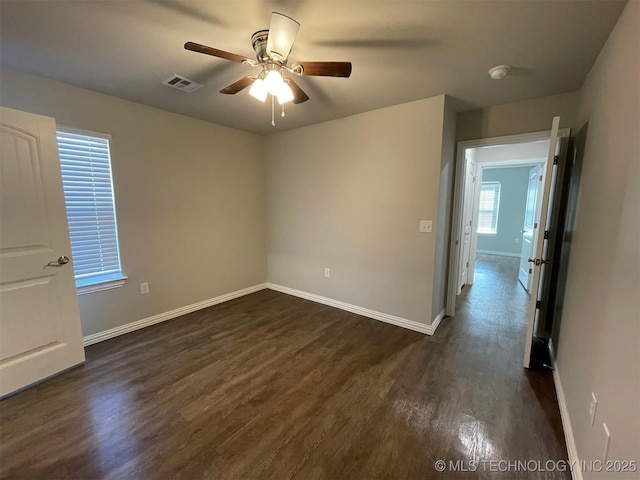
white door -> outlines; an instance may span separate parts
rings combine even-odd
[[[537,207],[540,204],[538,195],[539,185],[542,181],[541,166],[536,166],[530,169],[528,185],[525,215],[522,233],[522,247],[519,272],[519,280],[527,292],[530,292],[533,269],[528,261],[533,255],[533,250],[534,228],[537,227],[536,220],[538,211]]]
[[[540,234],[534,234],[532,250],[533,254],[529,263],[533,271],[532,273],[525,344],[524,361],[524,367],[529,368],[531,356],[534,328],[538,313],[536,306],[543,278],[543,258],[545,243],[544,235]],[[553,117],[547,161],[543,167],[543,173],[542,188],[538,193],[540,196],[540,214],[537,222],[539,226],[547,226],[548,211],[550,210],[552,198],[551,193],[552,181],[554,170],[554,157],[559,151],[558,133],[559,127],[560,117]],[[543,230],[543,227],[536,230],[539,231]]]
[[[72,264],[68,261],[70,246],[57,146],[55,119],[0,107],[0,397],[84,362],[84,353]]]
[[[463,228],[461,242],[461,247],[462,259],[461,257],[458,279],[458,295],[464,285],[473,283],[469,278],[469,271],[472,236],[474,203],[474,196],[476,176],[476,163],[472,159],[468,159],[466,164],[464,185],[463,188],[464,195],[463,206]]]

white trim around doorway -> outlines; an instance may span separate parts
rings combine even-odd
[[[551,130],[539,132],[462,141],[458,142],[456,156],[453,207],[451,230],[449,269],[446,308],[445,312],[447,316],[455,315],[456,290],[457,274],[459,267],[461,253],[459,247],[459,238],[462,227],[463,188],[466,171],[466,150],[474,148],[507,145],[547,140],[550,138]],[[570,128],[559,129],[559,137],[569,136]],[[522,161],[523,164],[532,163],[531,159]],[[506,161],[503,163],[515,163],[518,161]],[[543,163],[547,163],[545,158]]]

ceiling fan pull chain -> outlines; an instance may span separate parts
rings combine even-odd
[[[276,124],[275,121],[275,116],[274,109],[275,111],[274,96],[272,95],[271,94],[272,112],[272,116],[271,123],[274,128]]]
[[[281,117],[285,117],[285,104],[283,104],[285,103],[281,104],[282,108]]]

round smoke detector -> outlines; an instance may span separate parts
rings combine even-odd
[[[508,73],[511,67],[508,65],[500,65],[492,68],[488,71],[488,72],[492,79],[497,80],[504,78]]]

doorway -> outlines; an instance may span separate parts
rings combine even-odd
[[[473,285],[475,276],[477,255],[523,258],[526,266],[525,273],[529,270],[527,260],[531,255],[533,227],[540,210],[540,197],[537,190],[549,146],[549,138],[545,139],[511,144],[481,146],[467,148],[465,152],[465,176],[463,184],[462,216],[463,232],[459,239],[462,257],[459,265],[456,286],[456,295],[459,295],[464,287]],[[526,275],[521,279],[525,290],[529,291],[530,280]],[[516,273],[520,267],[516,265]]]
[[[520,319],[526,327],[527,338],[531,338],[537,312],[539,280],[544,265],[542,249],[547,243],[545,232],[550,198],[556,172],[555,166],[562,142],[558,141],[558,137],[569,137],[569,129],[559,129],[560,118],[555,117],[551,131],[461,142],[458,145],[451,244],[451,252],[446,315],[455,315],[456,301],[465,286],[471,288],[474,284],[478,254],[482,254],[483,264],[487,261],[486,255],[509,258],[495,271],[504,271],[506,263],[514,265],[509,276],[515,279],[515,284],[525,293],[529,306],[527,314]],[[505,187],[511,183],[503,181],[510,168],[513,175],[517,170],[521,178],[520,200],[500,201],[500,197],[507,194]],[[525,342],[525,366],[529,367],[530,342]],[[519,274],[520,265],[525,260],[529,265],[520,281]],[[517,211],[517,218],[507,219],[504,208]],[[527,222],[531,223],[533,213],[533,229],[527,229]],[[538,185],[531,183],[531,179],[537,179]],[[475,302],[480,305],[485,302]]]

